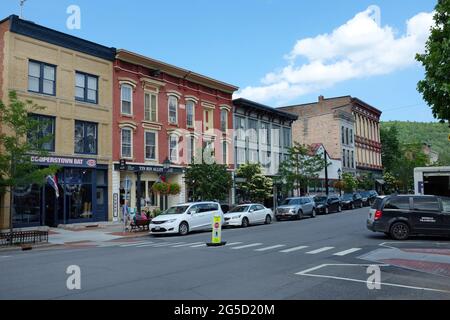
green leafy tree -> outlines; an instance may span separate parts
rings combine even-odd
[[[372,173],[367,173],[369,174],[363,174],[357,178],[357,189],[362,190],[370,190],[374,189],[375,181]]]
[[[48,168],[44,168],[37,166],[31,162],[31,155],[35,155],[43,157],[49,154],[43,149],[43,145],[53,139],[52,135],[42,137],[40,133],[40,127],[42,123],[29,116],[30,113],[35,113],[43,110],[45,108],[36,105],[31,101],[22,102],[17,96],[16,92],[12,91],[9,94],[9,106],[0,101],[0,119],[1,123],[0,140],[0,191],[2,198],[6,192],[10,194],[11,205],[14,199],[13,195],[16,188],[26,187],[32,184],[39,185],[44,185],[46,176],[55,174],[59,166],[51,166]],[[13,204],[10,207],[10,227],[12,232]]]
[[[248,200],[252,202],[262,202],[268,198],[272,195],[273,186],[272,179],[267,177],[262,174],[262,170],[260,164],[244,164],[239,167],[236,173],[238,178],[242,178],[246,181],[239,183],[239,189],[243,191],[244,196],[244,200]]]
[[[441,121],[450,123],[450,30],[450,0],[438,0],[435,10],[434,20],[435,24],[431,29],[431,33],[426,45],[426,49],[424,54],[417,54],[416,59],[424,65],[425,69],[425,79],[418,83],[418,91],[422,93],[424,100],[432,107],[433,116]]]
[[[319,154],[311,154],[311,146],[302,145],[297,142],[295,142],[293,147],[290,148],[288,152],[288,158],[280,164],[279,170],[278,179],[283,185],[283,191],[286,195],[291,190],[297,190],[297,194],[301,194],[302,189],[306,190],[311,180],[318,178],[320,171],[325,168],[325,161],[323,156]]]
[[[389,172],[385,172],[383,176],[383,180],[385,181],[384,190],[384,191],[386,194],[390,194],[396,192],[398,189],[398,182],[396,178],[393,174]]]
[[[186,168],[185,180],[186,184],[190,190],[192,190],[194,199],[205,201],[224,200],[228,194],[231,187],[232,181],[231,175],[227,170],[227,165],[217,164],[216,162],[208,163],[195,163]]]
[[[357,186],[357,181],[355,177],[352,174],[348,173],[343,173],[342,178],[342,183],[343,183],[342,187],[345,193],[349,193],[353,192],[356,188]]]
[[[393,172],[397,179],[402,192],[407,193],[414,188],[414,168],[419,167],[423,167],[428,165],[429,161],[428,157],[423,152],[421,143],[417,143],[413,144],[408,144],[402,145],[401,149],[402,153],[397,166],[395,167]]]
[[[401,155],[400,144],[398,136],[398,130],[396,126],[392,126],[388,128],[381,127],[380,131],[380,135],[382,147],[382,163],[386,171],[390,171],[394,169],[398,164],[398,160]]]

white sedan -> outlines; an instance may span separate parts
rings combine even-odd
[[[243,204],[235,207],[225,214],[224,215],[224,221],[226,226],[236,226],[247,227],[252,224],[262,223],[266,224],[270,224],[274,218],[272,210],[267,208],[260,204]]]

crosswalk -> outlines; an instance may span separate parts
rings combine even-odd
[[[338,257],[342,257],[357,253],[363,249],[361,248],[337,248],[334,246],[329,246],[317,247],[305,245],[270,244],[266,244],[258,242],[253,243],[235,242],[228,242],[225,246],[217,248],[226,248],[234,251],[249,250],[262,253],[269,252],[274,252],[282,254],[292,254],[300,252],[307,255],[328,254]],[[181,242],[159,241],[135,241],[137,242],[125,243],[108,243],[100,244],[99,247],[142,248],[206,248],[206,244],[203,242]]]

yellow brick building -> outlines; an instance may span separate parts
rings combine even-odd
[[[21,100],[32,100],[35,104],[46,107],[36,117],[45,121],[44,134],[53,134],[55,140],[45,146],[51,156],[44,158],[32,158],[37,165],[59,164],[61,168],[56,176],[59,190],[59,198],[49,184],[42,187],[30,186],[14,195],[14,208],[13,223],[14,227],[52,226],[80,222],[103,221],[111,219],[113,201],[108,197],[111,193],[112,139],[113,69],[112,65],[115,57],[115,49],[106,47],[84,40],[20,19],[15,15],[0,21],[0,97],[7,105],[9,91],[15,90]],[[0,229],[9,227],[10,197],[8,193],[0,202]]]

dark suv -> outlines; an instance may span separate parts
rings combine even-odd
[[[371,206],[375,200],[378,195],[378,193],[374,190],[370,190],[372,191],[364,191],[360,192],[361,198],[362,196],[363,205],[366,206]]]
[[[357,207],[362,208],[363,206],[362,198],[360,194],[358,193],[347,193],[349,194],[344,194],[341,199],[341,204],[342,208],[351,210],[356,208]]]
[[[377,232],[383,232],[396,240],[405,240],[411,235],[433,235],[450,236],[450,198],[430,196],[396,195],[394,196],[377,197],[371,208],[367,222],[367,228],[372,231]]]
[[[331,212],[341,212],[342,208],[341,203],[339,196],[332,195],[328,196],[319,196],[319,195],[314,197],[314,200],[316,204],[316,209],[317,213],[320,213],[327,214]]]

